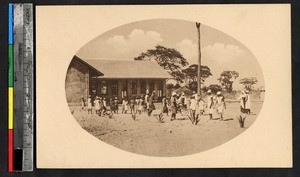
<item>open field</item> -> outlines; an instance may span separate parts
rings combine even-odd
[[[170,121],[170,115],[168,116],[164,115],[164,122],[159,124],[154,116],[148,117],[146,113],[137,116],[136,120],[133,120],[131,114],[116,114],[110,119],[106,116],[100,117],[95,114],[87,114],[87,110],[81,110],[81,108],[76,106],[70,106],[70,109],[78,123],[87,131],[94,136],[107,143],[114,146],[127,151],[140,154],[152,156],[179,156],[192,154],[207,150],[222,144],[237,136],[250,127],[254,122],[262,106],[262,101],[256,101],[251,103],[252,107],[251,112],[253,113],[246,118],[245,128],[240,128],[235,116],[239,115],[239,102],[227,102],[227,110],[225,110],[224,118],[227,121],[219,121],[219,115],[214,114],[214,120],[209,120],[208,115],[203,115],[198,125],[193,125],[186,115],[185,111],[183,116],[178,113],[176,121]],[[157,103],[156,106],[158,113],[161,109],[161,104]]]

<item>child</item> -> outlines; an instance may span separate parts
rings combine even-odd
[[[131,98],[129,105],[130,105],[131,114],[134,114],[135,110],[135,103],[134,98]]]
[[[199,100],[198,106],[199,104],[199,114],[202,115],[203,115],[204,111],[204,106],[205,104],[203,99],[201,97]]]
[[[99,97],[97,95],[94,101],[95,111],[97,115],[99,115],[100,107],[99,101],[100,101]]]
[[[208,94],[207,99],[207,106],[208,110],[209,118],[212,119],[212,116],[214,111],[213,107],[214,109],[214,101],[212,93],[211,95],[211,90],[208,90],[207,93]]]
[[[91,113],[92,115],[92,102],[91,95],[89,95],[87,102],[87,106],[88,114]]]
[[[129,109],[129,105],[127,97],[125,100],[125,108],[124,112],[126,115]]]
[[[81,109],[83,110],[85,107],[85,101],[83,97],[81,99]]]
[[[106,115],[107,108],[107,104],[105,96],[103,99],[103,115]]]
[[[110,111],[111,115],[115,112],[115,108],[114,104],[115,104],[113,99],[111,98],[109,103],[110,105]]]
[[[172,94],[172,97],[170,99],[171,110],[172,112],[171,117],[171,121],[175,120],[176,118],[177,109],[176,94],[174,91]]]
[[[122,114],[124,114],[125,110],[126,103],[126,99],[125,96],[122,100]]]
[[[166,113],[167,117],[168,115],[168,103],[166,98],[165,95],[164,95],[162,99],[162,104],[163,106],[162,113]]]
[[[118,109],[119,111],[118,104],[118,98],[116,96],[114,102],[115,109],[114,109],[116,114],[118,114]]]
[[[149,94],[147,93],[144,98],[145,104],[145,110],[149,111]]]
[[[223,118],[224,111],[226,108],[225,98],[219,90],[217,93],[216,101],[216,105],[217,111],[220,116],[220,121],[221,121],[225,120]]]
[[[138,97],[138,103],[137,101],[138,110],[139,114],[141,114],[143,109],[143,101],[141,97]]]
[[[189,106],[191,113],[191,115],[193,119],[193,122],[196,115],[196,113],[197,101],[195,100],[195,96],[192,96],[190,102],[190,108]]]
[[[99,101],[98,105],[99,103],[99,108],[98,115],[101,116],[102,115],[103,107],[103,101],[101,97],[97,99],[99,100]]]

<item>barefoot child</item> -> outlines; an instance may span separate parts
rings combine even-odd
[[[132,97],[129,103],[130,107],[131,114],[135,114],[135,101],[133,97]]]
[[[122,100],[122,114],[126,113],[125,112],[125,108],[126,104],[125,105],[126,101],[126,100],[125,96]]]
[[[85,107],[85,101],[83,97],[81,99],[81,109],[83,110]]]
[[[105,96],[103,99],[103,115],[106,115],[107,107],[107,102]]]
[[[112,115],[115,111],[114,100],[111,98],[109,102],[110,108],[110,114]]]
[[[104,110],[103,105],[103,101],[101,97],[97,99],[99,100],[99,101],[98,105],[99,103],[99,108],[98,115],[101,116],[102,114],[103,108]]]
[[[91,95],[89,95],[87,102],[87,108],[88,114],[91,113],[92,115],[92,102]]]
[[[98,116],[99,115],[100,109],[100,102],[99,104],[100,100],[98,96],[97,95],[94,101],[95,111],[95,112]]]
[[[172,97],[170,98],[171,110],[172,114],[171,115],[171,121],[175,120],[176,118],[177,109],[176,94],[174,91],[172,94]]]
[[[202,115],[203,115],[204,111],[204,107],[205,103],[203,99],[201,98],[200,97],[198,104],[199,110],[199,114]]]
[[[143,109],[143,101],[141,97],[138,97],[138,104],[137,102],[138,109],[138,113],[141,114]]]
[[[216,100],[216,105],[217,111],[220,116],[220,119],[218,120],[222,121],[224,120],[223,117],[224,111],[226,108],[225,98],[222,94],[220,90],[219,92],[218,90]]]
[[[163,106],[162,113],[166,113],[167,117],[168,115],[168,103],[166,98],[165,95],[164,95],[162,99],[162,104]]]
[[[119,104],[118,99],[116,96],[114,102],[115,109],[114,109],[116,114],[118,114],[118,109],[119,111],[118,102]]]
[[[213,110],[214,104],[214,100],[212,95],[211,90],[208,90],[207,93],[208,94],[207,99],[207,106],[208,110],[209,118],[212,119],[212,117],[214,110],[213,112],[214,108]]]

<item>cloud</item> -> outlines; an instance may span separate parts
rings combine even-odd
[[[193,60],[197,61],[197,59],[196,59],[198,55],[198,48],[197,50],[198,45],[192,41],[188,39],[185,39],[181,41],[182,42],[177,43],[175,48],[190,62],[195,61]]]
[[[146,31],[139,29],[134,29],[131,33],[126,36],[120,35],[115,35],[112,37],[105,40],[106,48],[110,50],[115,53],[116,56],[122,55],[134,57],[139,55],[142,52],[144,52],[149,49],[153,48],[158,44],[162,42],[163,42],[163,40],[161,36],[158,32],[154,31]]]
[[[214,61],[215,62],[222,63],[220,64],[225,63],[233,62],[236,60],[240,59],[240,57],[244,55],[246,51],[242,49],[238,46],[234,45],[227,45],[219,43],[214,43],[216,44],[208,46],[202,50],[203,54],[203,57]]]
[[[215,43],[215,44],[207,46],[201,50],[202,58],[204,63],[217,63],[215,62],[222,64],[226,63],[231,62],[240,58],[245,52],[245,51],[238,46],[234,45],[227,45],[220,43]],[[185,39],[176,44],[176,49],[191,63],[197,63],[198,59],[198,44],[193,42],[194,41],[187,39]]]

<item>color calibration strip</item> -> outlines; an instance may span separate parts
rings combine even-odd
[[[14,148],[13,141],[14,143],[13,130],[13,85],[14,81],[13,80],[14,76],[13,65],[14,62],[13,57],[13,40],[14,42],[13,35],[13,4],[9,4],[9,8],[8,21],[9,25],[8,26],[8,36],[8,41],[9,45],[8,52],[8,57],[9,55],[8,62],[9,67],[8,70],[8,168],[9,172],[13,172],[14,171],[13,164],[14,166],[13,158],[14,160],[14,155],[13,150],[14,152]]]
[[[9,17],[8,21],[9,25],[9,46],[8,50],[9,54],[8,63],[9,63],[8,74],[8,146],[8,172],[14,172],[33,171],[33,108],[34,104],[33,81],[33,25],[33,9],[32,4],[24,4],[9,4]]]

